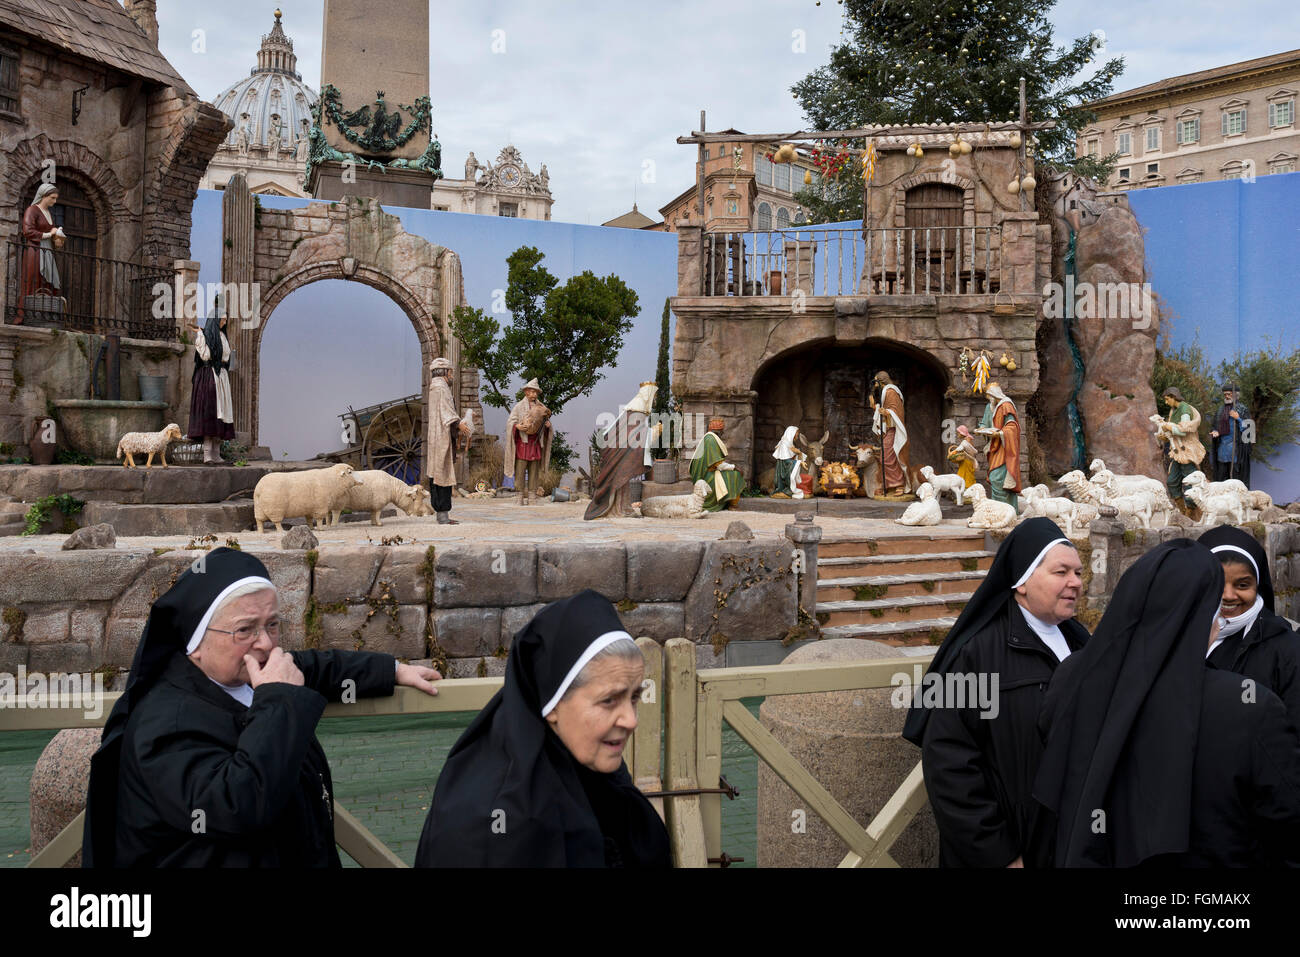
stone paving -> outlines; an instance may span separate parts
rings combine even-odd
[[[433,517],[393,517],[379,527],[363,521],[314,530],[321,546],[336,544],[381,544],[384,538],[402,537],[402,544],[476,544],[502,542],[594,542],[672,540],[716,540],[733,520],[743,521],[758,538],[783,538],[785,526],[794,521],[794,514],[723,511],[698,520],[648,519],[632,518],[583,521],[585,502],[549,503],[520,506],[511,499],[455,499],[451,515],[462,524],[441,527]],[[888,519],[846,518],[818,515],[815,523],[823,529],[823,541],[935,534],[971,533],[961,518],[947,519],[929,529],[901,526]],[[0,550],[59,550],[67,535],[0,536]],[[118,538],[118,548],[184,548],[195,536],[186,535],[126,537]],[[260,533],[246,531],[217,533],[218,545],[230,538],[257,549],[278,547],[282,534],[276,530]]]

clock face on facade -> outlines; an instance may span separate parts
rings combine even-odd
[[[500,171],[500,179],[503,184],[509,187],[517,186],[521,181],[521,172],[515,165],[504,165]]]

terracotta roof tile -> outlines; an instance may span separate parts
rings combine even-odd
[[[0,0],[0,23],[73,53],[133,76],[137,76],[174,88],[183,95],[197,96],[120,4],[114,0]]]

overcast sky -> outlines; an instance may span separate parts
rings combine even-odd
[[[548,164],[556,220],[597,225],[629,210],[635,197],[641,211],[659,220],[658,209],[692,183],[694,152],[674,140],[697,127],[700,109],[707,110],[709,129],[737,128],[755,132],[798,130],[804,119],[788,88],[825,61],[840,32],[840,5],[828,0],[746,0],[661,0],[657,2],[546,0],[489,0],[479,4],[436,3],[431,10],[430,71],[435,130],[442,144],[444,173],[459,179],[468,151],[493,162],[502,146],[513,142],[534,171]],[[1061,0],[1053,13],[1059,39],[1103,30],[1108,54],[1125,56],[1127,68],[1116,89],[1136,87],[1161,78],[1291,49],[1300,44],[1300,5],[1291,0],[1251,0],[1233,5],[1207,0]],[[210,101],[254,67],[260,39],[273,25],[274,0],[231,0],[208,4],[159,0],[161,50],[198,93]],[[286,0],[279,4],[305,82],[319,90],[322,0]],[[203,30],[204,52],[195,52],[195,30]]]

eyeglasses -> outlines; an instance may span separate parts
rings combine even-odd
[[[211,628],[207,630],[233,635],[237,642],[244,644],[252,643],[264,629],[269,638],[274,641],[278,639],[280,624],[278,620],[267,622],[264,626],[256,626],[248,625],[232,631],[223,629]]]

